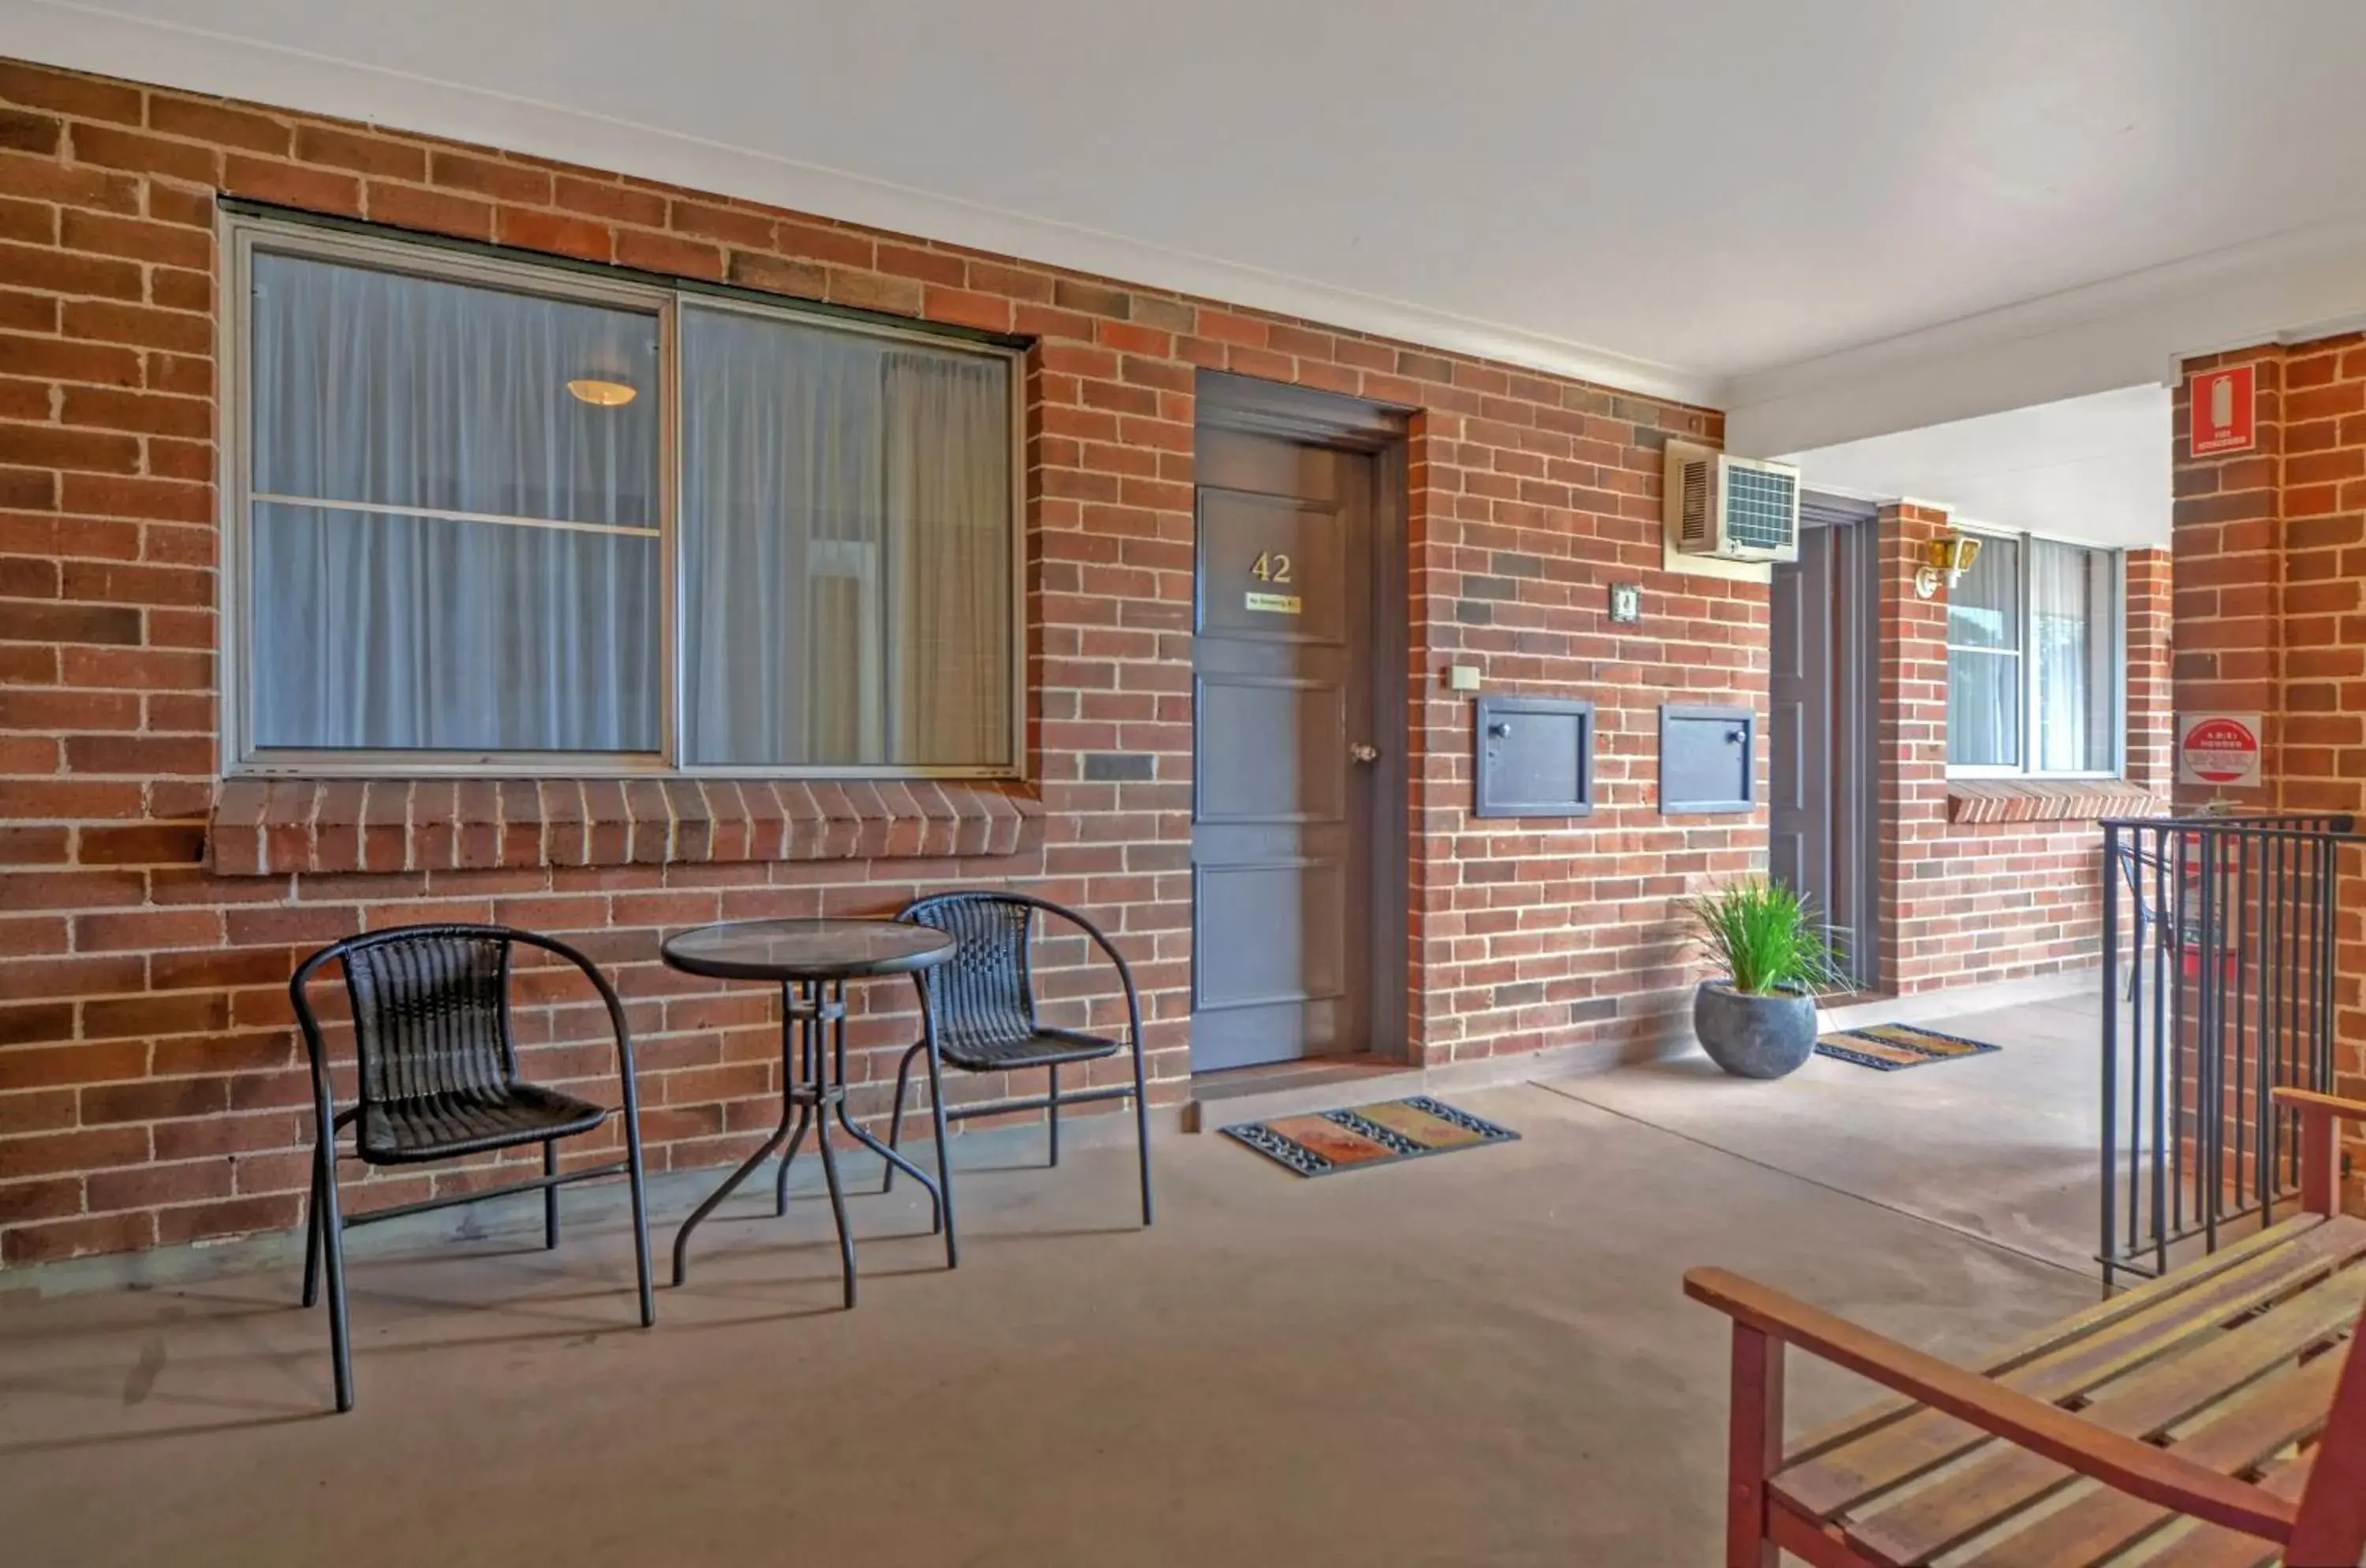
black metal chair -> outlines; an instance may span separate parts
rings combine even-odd
[[[308,957],[289,984],[310,1059],[317,1121],[302,1302],[316,1304],[321,1263],[326,1260],[338,1409],[351,1410],[354,1397],[342,1235],[346,1227],[524,1191],[543,1191],[546,1247],[558,1245],[558,1187],[619,1174],[628,1177],[643,1327],[654,1325],[655,1312],[632,1042],[619,998],[596,965],[572,948],[547,937],[496,925],[437,924],[389,929],[344,940]],[[570,962],[589,978],[607,1009],[618,1052],[626,1152],[625,1160],[559,1174],[556,1143],[599,1128],[610,1114],[605,1108],[519,1077],[509,998],[513,949],[523,943]],[[382,1209],[347,1219],[341,1213],[335,1173],[337,1134],[348,1126],[355,1130],[354,1157],[378,1167],[423,1163],[540,1142],[545,1151],[541,1179]],[[335,1111],[328,1049],[306,989],[316,972],[341,962],[350,1001],[357,1061],[358,1102]]]
[[[949,1251],[954,1239],[952,1190],[947,1135],[948,1122],[973,1117],[1036,1110],[1046,1111],[1050,1166],[1059,1165],[1061,1109],[1092,1101],[1131,1098],[1134,1107],[1144,1225],[1153,1222],[1153,1198],[1140,1001],[1129,964],[1103,932],[1084,915],[1047,900],[1015,893],[975,891],[927,896],[905,907],[898,918],[951,933],[959,944],[951,960],[914,975],[922,998],[923,1036],[901,1058],[895,1092],[889,1146],[899,1147],[911,1067],[917,1057],[926,1058]],[[1031,961],[1031,938],[1037,913],[1073,924],[1113,964],[1124,991],[1128,1028],[1125,1041],[1042,1024],[1038,1019]],[[1048,1094],[949,1107],[943,1098],[941,1067],[944,1063],[976,1074],[1046,1068]],[[1132,1083],[1061,1092],[1061,1066],[1105,1058],[1131,1050]],[[895,1168],[890,1166],[883,1190],[892,1188]]]

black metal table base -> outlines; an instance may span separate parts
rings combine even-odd
[[[957,1242],[947,1220],[945,1195],[937,1179],[852,1122],[846,1110],[844,981],[806,980],[783,984],[783,1112],[779,1127],[684,1221],[673,1243],[673,1284],[680,1286],[686,1280],[687,1249],[693,1231],[785,1144],[775,1181],[775,1216],[786,1215],[790,1168],[809,1130],[814,1131],[838,1237],[842,1269],[844,1306],[852,1309],[858,1297],[856,1259],[836,1156],[827,1132],[832,1113],[847,1134],[921,1183],[931,1201],[932,1233],[946,1235],[947,1268],[958,1266]]]

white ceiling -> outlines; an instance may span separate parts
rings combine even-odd
[[[2167,547],[2170,533],[2172,423],[2169,389],[2150,384],[1887,434],[1791,455],[1808,488],[1875,499],[1910,498],[1949,505],[1960,521],[2112,546]]]
[[[0,51],[383,121],[682,181],[1711,401],[1787,396],[1786,375],[1833,355],[2078,289],[2366,221],[2366,6],[2350,0],[413,0],[368,6],[306,0],[0,0]]]

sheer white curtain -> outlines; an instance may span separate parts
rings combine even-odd
[[[986,766],[1008,762],[1009,389],[1005,361],[904,346],[869,336],[695,307],[682,312],[685,760],[694,764]]]
[[[2113,763],[2112,734],[2116,595],[2111,554],[2048,541],[2031,542],[2030,585],[2032,637],[2036,663],[2037,770],[2051,772],[2106,771]]]
[[[946,354],[896,352],[886,356],[887,491],[896,598],[890,684],[896,762],[911,765],[972,765],[1011,761],[1009,622],[1011,611],[1009,366],[1007,361]]]
[[[2020,540],[1991,538],[1985,540],[1976,563],[1950,592],[1948,610],[1948,755],[1951,765],[2013,767],[2022,764],[2022,672]]]
[[[508,750],[650,750],[660,746],[660,586],[657,321],[650,315],[266,253],[253,263],[251,598],[253,739],[259,747]],[[643,394],[623,408],[596,408],[568,394],[566,382],[582,377],[622,381]]]

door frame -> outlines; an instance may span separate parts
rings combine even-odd
[[[1860,991],[1880,986],[1880,878],[1878,775],[1879,700],[1878,503],[1869,500],[1802,491],[1800,526],[1832,529],[1832,576],[1842,609],[1832,618],[1835,639],[1830,729],[1834,748],[1832,806],[1833,881],[1849,891],[1856,910],[1857,951],[1851,954],[1853,976]]]
[[[1370,842],[1367,847],[1371,894],[1365,971],[1369,994],[1365,1004],[1369,1057],[1401,1061],[1408,1058],[1411,991],[1409,753],[1412,738],[1408,663],[1410,657],[1410,566],[1408,549],[1408,452],[1411,409],[1203,368],[1195,375],[1195,428],[1261,435],[1373,457],[1371,682],[1374,735],[1382,755],[1369,770]],[[1192,741],[1196,758],[1199,738],[1195,708]]]

